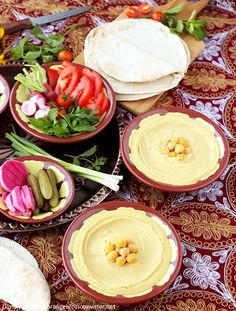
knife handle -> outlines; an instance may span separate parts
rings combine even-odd
[[[4,23],[0,24],[0,26],[4,28],[6,34],[12,33],[17,31],[29,28],[33,27],[32,26],[31,20],[28,18],[26,19],[25,19],[8,23]]]

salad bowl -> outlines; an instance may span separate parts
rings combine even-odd
[[[10,93],[10,89],[8,83],[5,78],[1,75],[0,76],[0,114],[5,110],[8,104]]]
[[[20,74],[21,79],[15,83],[10,95],[10,108],[12,116],[18,125],[26,132],[45,142],[65,144],[78,142],[86,140],[100,133],[110,122],[114,115],[116,107],[115,95],[109,83],[101,76],[96,72],[83,65],[74,64],[67,62],[59,62],[45,64],[41,66],[34,67],[35,71],[45,69],[46,75],[46,80],[39,86],[43,88],[44,92],[36,91],[32,91],[32,85],[25,87],[24,82],[25,78],[28,75],[26,69],[23,69],[24,74]],[[61,89],[65,88],[65,82],[71,94],[77,90],[77,94],[70,98],[70,103],[68,100],[68,94]],[[94,122],[91,124],[84,123],[80,124],[78,120],[86,120],[91,118]],[[68,72],[64,75],[65,79],[60,79],[60,74],[64,68]],[[87,80],[93,80],[92,84],[92,92]],[[79,77],[75,77],[74,71],[79,71]],[[97,78],[87,78],[91,73]],[[95,92],[98,93],[97,88],[100,88],[100,94],[95,96]],[[84,101],[82,106],[79,104],[83,97]],[[106,107],[101,108],[106,100]],[[78,92],[81,97],[78,102]],[[100,82],[96,80],[99,76]],[[102,99],[97,98],[101,95]],[[36,74],[41,75],[41,72]]]

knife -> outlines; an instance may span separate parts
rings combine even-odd
[[[73,9],[58,13],[48,15],[35,18],[28,18],[21,20],[13,22],[0,24],[0,27],[4,28],[6,34],[12,33],[21,30],[28,28],[31,28],[36,25],[41,25],[45,24],[59,20],[74,16],[78,14],[86,12],[91,10],[93,6],[84,6],[86,7],[82,7],[74,9]]]

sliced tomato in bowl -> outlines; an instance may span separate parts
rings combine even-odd
[[[59,75],[59,74],[58,70],[53,69],[49,68],[48,67],[47,72],[48,80],[49,84],[53,90],[55,89]]]

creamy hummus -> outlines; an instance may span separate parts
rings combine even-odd
[[[224,146],[221,138],[215,136],[215,128],[201,118],[192,119],[187,114],[179,113],[168,113],[164,115],[155,114],[144,119],[139,123],[139,128],[132,131],[129,141],[130,155],[130,160],[138,170],[148,177],[155,181],[167,184],[176,185],[180,186],[194,184],[199,181],[206,179],[217,171],[219,167],[219,159],[224,155]],[[162,143],[165,139],[175,139],[181,136],[188,141],[191,149],[191,153],[185,156],[184,160],[180,161],[175,157],[170,157],[160,152]]]
[[[136,210],[132,208],[121,207],[116,210],[109,211],[105,210],[97,213],[85,220],[81,228],[73,233],[69,246],[69,250],[73,257],[71,261],[73,269],[79,278],[89,283],[89,287],[97,292],[110,296],[122,295],[126,297],[131,297],[140,296],[152,291],[153,285],[162,285],[168,281],[174,269],[173,262],[176,260],[178,251],[176,244],[170,237],[171,229],[157,217],[148,217],[145,212]],[[107,242],[117,238],[126,238],[130,239],[136,243],[139,249],[136,263],[118,266],[108,261],[104,253],[104,249]]]

